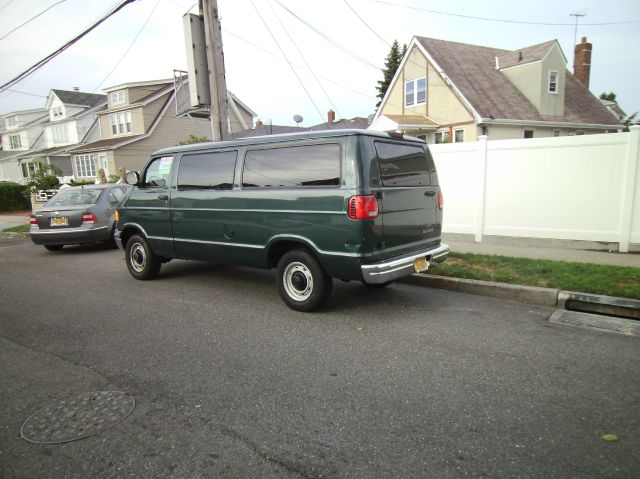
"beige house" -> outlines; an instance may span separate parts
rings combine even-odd
[[[72,149],[74,173],[77,178],[94,178],[101,167],[107,176],[116,175],[120,167],[124,166],[127,170],[140,170],[154,151],[165,147],[174,146],[191,135],[211,138],[211,129],[209,119],[176,114],[176,97],[173,79],[127,83],[104,89],[108,96],[108,107],[97,114],[102,139]],[[253,118],[256,114],[229,92],[229,132],[238,131],[253,123]]]
[[[401,131],[424,139],[430,143],[474,141],[481,135],[487,135],[491,139],[506,139],[563,136],[622,131],[623,125],[588,89],[591,48],[584,37],[576,49],[575,76],[566,69],[567,60],[556,39],[538,45],[511,51],[421,37],[414,37],[369,128],[382,131]]]

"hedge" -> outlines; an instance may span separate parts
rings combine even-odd
[[[0,211],[30,210],[31,206],[28,196],[28,187],[26,186],[11,182],[0,182]]]

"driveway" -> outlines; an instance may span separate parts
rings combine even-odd
[[[52,254],[20,237],[0,237],[0,469],[2,477],[466,477],[638,477],[640,473],[640,342],[639,338],[549,324],[551,309],[496,299],[396,283],[383,291],[337,281],[328,308],[311,315],[288,310],[277,296],[273,272],[178,261],[163,266],[159,279],[149,282],[136,281],[127,273],[121,252],[98,246],[69,247]],[[58,445],[31,444],[18,437],[24,419],[54,400],[89,392],[115,390],[127,392],[137,401],[133,414],[113,427],[89,438]],[[617,434],[619,442],[603,442],[603,434]]]

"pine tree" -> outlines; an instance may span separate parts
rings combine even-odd
[[[401,50],[398,41],[395,39],[385,60],[385,67],[382,71],[383,75],[383,79],[377,82],[378,84],[377,88],[378,92],[377,96],[379,100],[376,105],[376,109],[379,107],[386,93],[407,49],[406,43]]]

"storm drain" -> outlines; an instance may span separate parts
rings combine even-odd
[[[86,393],[54,402],[41,409],[29,417],[22,426],[20,432],[22,438],[29,442],[41,444],[55,444],[69,442],[89,437],[113,426],[128,417],[135,407],[135,401],[133,397],[123,392],[117,391],[98,391]]]
[[[634,336],[640,336],[640,321],[598,315],[557,309],[549,318],[549,322],[563,325],[594,329],[624,334]]]

